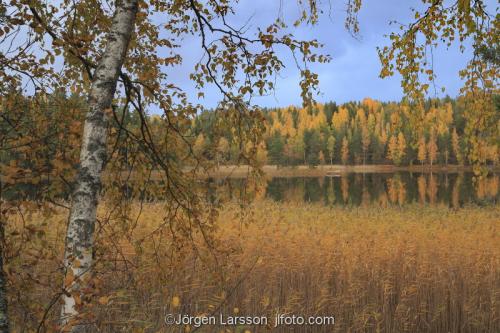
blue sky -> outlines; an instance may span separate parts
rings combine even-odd
[[[249,33],[255,33],[257,27],[268,27],[279,15],[291,26],[288,31],[294,34],[295,38],[307,40],[315,39],[324,44],[323,53],[328,54],[332,57],[332,62],[325,64],[315,64],[310,68],[319,75],[320,84],[319,89],[320,95],[315,98],[320,102],[334,101],[338,103],[361,100],[367,96],[382,101],[399,101],[403,96],[399,76],[383,79],[379,78],[380,65],[376,48],[388,45],[388,38],[384,36],[397,29],[397,25],[389,25],[390,20],[408,24],[413,21],[411,7],[421,8],[423,0],[363,0],[363,6],[359,14],[360,28],[359,38],[354,38],[344,29],[345,9],[346,0],[322,0],[322,8],[327,12],[320,17],[319,24],[313,27],[303,25],[295,29],[292,24],[299,16],[298,0],[240,0],[235,9],[236,15],[228,20],[237,28],[250,21]],[[194,65],[199,61],[203,54],[198,36],[189,36],[183,41],[179,52],[183,58],[183,65],[166,69],[169,81],[180,87],[187,92],[191,102],[201,104],[209,108],[214,108],[223,97],[214,86],[206,86],[203,91],[206,97],[198,99],[194,84],[189,78],[189,74],[193,72]],[[434,70],[437,75],[436,85],[439,97],[448,94],[456,97],[462,84],[457,71],[464,68],[471,54],[470,46],[465,53],[460,53],[456,44],[449,49],[440,47],[434,51]],[[286,67],[277,80],[274,95],[252,98],[252,104],[268,107],[276,107],[301,104],[299,84],[299,75],[293,59],[288,52],[280,53]],[[497,0],[485,0],[490,14],[495,15],[498,11]],[[56,67],[62,66],[62,59],[57,59]],[[441,86],[446,88],[445,94],[441,93]],[[332,10],[328,16],[329,2]],[[431,88],[431,96],[436,96]]]
[[[389,21],[394,20],[403,23],[411,22],[411,6],[417,7],[421,4],[420,0],[399,1],[395,0],[365,0],[359,16],[360,24],[360,39],[355,39],[344,28],[345,0],[331,0],[332,6],[331,16],[324,14],[316,27],[304,26],[289,29],[296,37],[307,39],[315,38],[324,44],[324,52],[332,56],[332,61],[327,64],[316,65],[311,68],[320,76],[320,94],[316,100],[323,102],[332,100],[340,103],[369,97],[383,101],[400,100],[402,96],[399,76],[383,79],[379,78],[380,65],[376,47],[388,45],[388,38],[383,36],[396,29],[395,25],[389,25]],[[437,74],[438,96],[441,96],[440,89],[443,85],[446,89],[445,95],[456,96],[462,84],[457,72],[463,68],[470,56],[470,49],[462,55],[456,46],[447,50],[444,46],[434,50],[434,70]],[[278,81],[275,93],[271,96],[257,97],[253,98],[252,103],[262,106],[271,107],[301,104],[299,85],[299,75],[291,57],[284,52],[283,57],[286,67]],[[238,15],[233,18],[233,23],[244,22],[251,17],[251,25],[254,29],[259,26],[265,27],[275,19],[280,12],[279,0],[242,0],[237,9]],[[184,60],[183,66],[169,77],[188,92],[190,96],[196,96],[193,84],[188,81],[187,74],[202,55],[197,38],[186,42],[188,52],[182,53]],[[284,0],[282,13],[287,22],[293,22],[297,17],[297,1]],[[213,87],[204,90],[206,98],[194,101],[209,107],[214,107],[221,97]],[[494,1],[487,1],[489,8],[495,10],[496,6]],[[431,88],[432,97],[435,93]],[[324,7],[328,8],[328,2]]]

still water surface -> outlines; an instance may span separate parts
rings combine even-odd
[[[275,177],[264,180],[259,184],[250,186],[257,189],[255,196],[262,198],[267,198],[280,202],[309,202],[322,203],[326,205],[343,205],[358,206],[368,204],[393,204],[402,205],[413,203],[459,207],[471,203],[479,205],[494,205],[500,202],[499,186],[500,182],[500,174],[493,174],[484,179],[478,180],[474,178],[472,173],[421,173],[400,172],[396,173],[368,173],[364,174],[356,173],[341,175],[333,177]],[[244,184],[248,184],[246,179],[207,179],[207,184],[212,191],[231,199],[239,198],[243,193]]]

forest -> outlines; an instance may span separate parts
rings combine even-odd
[[[397,166],[416,164],[447,164],[465,165],[470,163],[467,153],[470,149],[465,132],[465,122],[464,111],[467,106],[463,98],[455,99],[450,98],[427,100],[421,119],[415,119],[416,110],[407,103],[382,103],[366,97],[363,101],[349,103],[337,106],[335,102],[320,104],[306,108],[293,107],[263,110],[266,120],[265,145],[258,146],[258,157],[261,163],[282,166],[340,164],[392,164]],[[222,163],[232,162],[237,163],[239,149],[229,133],[224,133],[218,142],[214,142],[210,112],[205,112],[194,120],[195,148]],[[497,165],[499,158],[498,142],[482,146],[481,154],[486,164]]]
[[[260,165],[294,166],[301,165],[313,166],[339,164],[347,165],[388,164],[397,166],[408,165],[469,165],[468,153],[471,148],[466,135],[466,120],[464,113],[467,106],[463,98],[429,99],[426,103],[421,119],[415,119],[415,110],[405,102],[384,103],[366,98],[362,101],[338,105],[334,102],[319,104],[306,108],[294,107],[261,110],[265,126],[262,140],[256,147],[256,162]],[[22,172],[23,167],[48,174],[54,173],[60,177],[76,167],[78,153],[75,149],[81,137],[81,128],[87,106],[85,100],[77,95],[51,95],[28,99],[19,94],[13,94],[1,99],[2,112],[26,132],[17,132],[3,138],[5,142],[14,141],[20,146],[4,150],[0,158],[2,163],[12,168],[11,174]],[[195,115],[185,127],[186,137],[196,156],[220,165],[236,165],[242,163],[239,142],[232,132],[224,128],[216,129],[220,116],[215,110],[208,110]],[[498,142],[493,141],[482,146],[480,153],[485,165],[498,166],[499,150]],[[115,117],[124,119],[121,126],[130,126],[129,131],[140,136],[141,120],[135,113],[123,110],[115,112]],[[160,146],[163,135],[160,115],[150,114],[146,116],[154,144]],[[182,156],[182,146],[169,152],[172,161],[187,168],[193,165],[197,158]],[[37,158],[22,155],[29,151],[33,155],[32,144],[28,150],[28,141],[38,141]],[[30,161],[43,160],[46,168],[29,167]],[[128,148],[123,146],[117,153],[122,160],[127,160]],[[115,123],[111,131],[120,132],[119,123]],[[22,122],[37,125],[22,127]],[[9,123],[3,123],[4,131],[8,130]],[[65,166],[68,170],[61,172]]]

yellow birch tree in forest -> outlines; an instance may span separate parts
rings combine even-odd
[[[329,137],[327,143],[327,148],[330,160],[330,165],[334,164],[333,163],[334,156],[335,152],[335,145],[336,141],[334,136],[332,135],[330,136]]]
[[[402,162],[406,155],[406,152],[407,146],[405,138],[402,132],[399,132],[398,137],[398,151],[400,163]]]
[[[397,136],[395,135],[391,136],[390,140],[389,141],[387,158],[393,161],[395,165],[401,165],[401,164],[406,153],[406,141],[402,132],[399,132]]]
[[[431,132],[430,139],[429,137],[429,141],[427,144],[427,152],[428,158],[431,168],[432,168],[434,162],[437,160],[438,148],[436,141],[436,137],[434,133],[435,132]]]
[[[201,132],[196,138],[196,139],[193,146],[194,154],[195,152],[196,156],[201,156],[203,153],[205,149],[205,144],[206,144],[204,136]]]
[[[343,164],[346,165],[349,161],[349,145],[347,137],[344,137],[342,141],[341,152],[341,159]]]
[[[451,135],[451,141],[454,157],[455,155],[456,162],[460,165],[464,164],[463,163],[463,158],[460,145],[460,139],[457,133],[456,128],[454,128]]]
[[[425,137],[421,136],[418,142],[418,146],[417,157],[420,162],[422,165],[426,162],[427,158],[427,148],[426,144]]]

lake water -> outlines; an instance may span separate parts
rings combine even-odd
[[[275,177],[263,180],[259,184],[251,183],[244,179],[210,179],[206,181],[213,194],[221,195],[229,199],[238,198],[252,190],[253,195],[259,197],[281,202],[307,202],[322,203],[326,205],[342,205],[357,206],[371,204],[385,205],[390,204],[404,205],[410,203],[414,203],[460,207],[466,204],[472,203],[480,205],[494,205],[498,203],[500,198],[499,188],[500,182],[500,174],[490,175],[486,178],[478,180],[474,178],[472,173],[421,173],[399,172],[397,173],[355,173],[332,177]]]
[[[201,187],[206,193],[207,200],[212,202],[220,199],[256,198],[265,198],[279,202],[292,202],[301,203],[308,202],[329,205],[358,206],[371,204],[386,205],[390,204],[403,205],[414,203],[433,205],[443,205],[451,207],[460,207],[467,204],[488,205],[495,205],[500,203],[500,173],[492,174],[485,178],[479,179],[474,178],[472,173],[429,173],[400,172],[396,173],[350,173],[332,177],[280,177],[264,178],[257,181],[240,178],[212,178],[201,181]],[[30,184],[20,184],[2,194],[4,199],[37,198],[43,197],[43,187]],[[146,200],[164,200],[165,198],[155,192],[145,195]],[[56,197],[69,200],[69,192],[63,192]],[[127,196],[125,187],[123,193]]]

